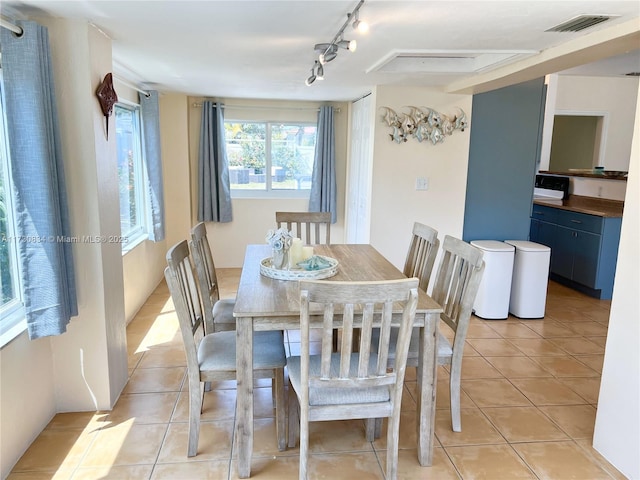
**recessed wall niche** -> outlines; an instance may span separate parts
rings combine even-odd
[[[601,165],[601,150],[605,117],[601,115],[571,114],[556,114],[554,117],[550,156],[549,171],[591,170],[596,166]]]

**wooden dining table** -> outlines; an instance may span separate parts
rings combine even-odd
[[[237,350],[237,405],[235,434],[237,449],[237,470],[240,478],[250,478],[254,431],[253,390],[253,331],[264,330],[294,330],[300,328],[299,282],[295,280],[278,280],[261,274],[261,261],[271,256],[270,246],[266,245],[247,245],[246,252],[235,303],[234,314],[236,318]],[[442,308],[424,291],[420,291],[414,326],[420,327],[420,355],[417,376],[417,421],[416,428],[418,461],[423,466],[430,466],[432,462],[434,434],[436,379],[437,326]],[[361,244],[314,245],[314,254],[332,258],[338,261],[337,273],[330,278],[334,281],[368,281],[402,279],[406,276],[392,264],[371,245]]]

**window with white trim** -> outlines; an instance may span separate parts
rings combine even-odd
[[[2,82],[2,72],[0,68],[0,320],[0,345],[14,337],[17,331],[25,328],[25,318],[18,258],[18,238],[16,234],[13,186],[11,180],[10,150],[8,140],[4,103],[4,92]]]
[[[122,247],[125,252],[147,236],[147,213],[145,197],[145,173],[143,165],[142,133],[140,115],[140,106],[119,103],[114,106],[116,133],[117,159],[119,181],[120,215]]]
[[[293,122],[286,123],[278,122],[255,122],[225,121],[225,134],[226,148],[232,197],[270,196],[279,197],[304,197],[309,195],[315,151],[316,133],[316,124]]]

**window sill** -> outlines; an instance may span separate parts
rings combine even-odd
[[[245,190],[238,189],[236,190],[231,190],[231,199],[288,199],[292,198],[305,199],[310,199],[310,190],[273,190],[269,191],[263,190],[253,190],[249,189]]]
[[[125,244],[123,245],[122,250],[122,255],[124,256],[146,240],[148,239],[148,234],[144,233],[139,235],[138,235],[130,240]]]
[[[26,319],[23,314],[22,317],[13,321],[9,318],[7,319],[3,319],[3,322],[14,323],[0,333],[0,349],[4,348],[8,344],[13,340],[26,331],[27,328]]]

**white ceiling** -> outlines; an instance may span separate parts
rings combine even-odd
[[[3,15],[10,13],[26,18],[41,15],[86,19],[112,38],[114,73],[142,86],[163,91],[177,91],[192,95],[237,98],[284,99],[327,101],[351,100],[370,92],[373,86],[385,84],[441,87],[492,69],[485,64],[502,58],[502,64],[529,56],[564,43],[640,17],[640,2],[634,1],[434,1],[366,0],[360,11],[360,18],[368,21],[370,28],[368,35],[359,35],[349,25],[345,31],[345,39],[357,39],[358,47],[355,54],[342,49],[335,60],[325,65],[325,79],[307,87],[304,83],[317,56],[313,44],[331,41],[356,5],[358,0],[316,0],[152,1],[37,0],[3,1]],[[411,66],[386,64],[386,68],[378,69],[396,54],[403,52],[413,56],[428,53],[447,56],[469,55],[473,51],[479,58],[465,61],[475,67],[485,65],[480,72],[461,72],[458,65],[434,65],[418,57]],[[581,14],[614,14],[616,18],[578,33],[553,33],[544,31]],[[640,70],[640,49],[618,61],[586,71],[589,75],[620,74]]]

